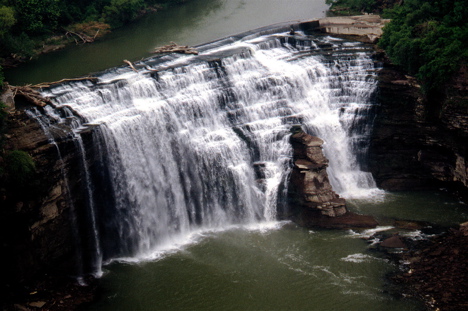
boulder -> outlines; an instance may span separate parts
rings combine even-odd
[[[406,245],[398,234],[396,234],[384,240],[380,243],[380,246],[388,248],[407,248],[407,245]]]

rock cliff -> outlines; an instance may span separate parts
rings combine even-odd
[[[447,93],[440,96],[424,97],[415,79],[406,75],[398,68],[392,65],[382,57],[383,67],[379,74],[378,110],[374,125],[370,148],[370,169],[374,176],[379,187],[388,190],[411,190],[430,189],[436,187],[450,187],[459,190],[462,195],[468,185],[467,157],[468,119],[467,90],[466,79],[458,79],[458,86],[447,88]]]
[[[21,150],[27,152],[32,158],[35,164],[36,171],[33,177],[23,186],[5,184],[5,180],[2,181],[1,216],[1,229],[2,254],[7,266],[5,282],[17,283],[28,282],[47,273],[64,273],[68,275],[76,273],[76,256],[73,243],[78,224],[73,224],[75,217],[72,207],[79,204],[79,195],[74,196],[73,201],[69,193],[70,189],[79,194],[80,182],[79,164],[73,144],[67,137],[66,131],[55,133],[57,145],[52,144],[38,122],[28,117],[24,111],[18,110],[12,110],[8,118],[9,126],[5,144],[5,150]],[[59,158],[58,145],[62,151],[62,158]],[[63,177],[66,170],[69,180]]]

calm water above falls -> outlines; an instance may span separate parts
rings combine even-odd
[[[38,59],[5,72],[7,80],[13,85],[17,85],[29,83],[33,84],[48,81],[52,81],[86,75],[90,73],[100,71],[108,68],[122,65],[124,59],[135,61],[148,56],[155,47],[161,46],[173,41],[182,45],[198,45],[231,35],[272,24],[289,21],[306,20],[323,17],[328,7],[323,0],[190,0],[186,4],[170,8],[145,17],[121,29],[116,30],[104,39],[92,44],[71,47],[61,51],[40,56]]]

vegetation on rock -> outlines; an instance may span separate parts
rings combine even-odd
[[[31,156],[27,153],[23,151],[19,150],[14,150],[7,153],[4,160],[6,164],[5,176],[9,184],[21,187],[29,183],[35,172],[35,165],[33,160]]]
[[[392,20],[384,29],[384,33],[378,44],[386,51],[392,62],[403,67],[407,71],[418,78],[426,92],[437,91],[444,87],[446,82],[464,65],[466,65],[468,58],[468,25],[466,21],[468,17],[468,8],[464,0],[448,0],[429,2],[421,0],[406,0],[403,5],[395,6],[389,13]]]
[[[3,102],[0,102],[0,156],[1,158],[4,143],[6,130],[7,130],[7,113],[5,109],[6,107]],[[1,170],[0,173],[1,175]]]
[[[386,9],[393,7],[396,3],[402,1],[396,0],[326,0],[326,3],[331,5],[330,10],[333,14],[342,15],[359,15],[365,13],[376,13],[380,14]]]

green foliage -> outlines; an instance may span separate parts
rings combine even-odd
[[[15,58],[29,58],[35,55],[35,47],[47,37],[58,32],[63,34],[65,30],[76,24],[88,24],[92,22],[98,22],[102,24],[110,24],[112,28],[117,28],[137,18],[142,10],[150,6],[162,7],[184,2],[187,0],[0,0],[0,57],[10,57],[13,53]]]
[[[373,13],[381,13],[384,9],[392,7],[398,0],[326,0],[327,4],[331,5],[330,10],[336,14],[345,15],[353,15],[362,14],[362,12]]]
[[[359,12],[363,11],[366,12],[371,12],[373,9],[375,5],[376,1],[374,0],[326,0],[326,3],[335,6],[341,7],[345,7],[351,10]]]
[[[135,19],[138,15],[138,11],[144,7],[144,3],[143,0],[111,0],[110,4],[104,7],[103,11],[102,16],[103,21],[108,23],[114,27],[119,27]]]
[[[4,36],[3,41],[3,45],[0,49],[1,56],[11,55],[9,54],[14,54],[19,57],[28,58],[34,55],[35,42],[24,32],[18,35],[14,35],[9,33]]]
[[[4,6],[0,6],[0,38],[4,36],[16,22],[16,20],[14,14],[14,9],[11,7]]]
[[[385,49],[391,60],[416,76],[423,83],[423,87],[426,92],[435,91],[443,86],[454,73],[460,68],[461,64],[466,64],[468,57],[468,18],[468,7],[463,0],[446,0],[431,2],[420,0],[406,0],[403,5],[397,6],[390,12],[392,20],[384,29],[384,33],[379,43],[381,47]]]
[[[9,186],[21,187],[26,187],[33,180],[36,171],[34,162],[31,156],[27,153],[23,151],[19,150],[15,150],[6,154],[4,161],[5,161],[5,168],[6,178]]]
[[[18,30],[20,31],[35,35],[51,32],[56,30],[58,26],[58,21],[61,14],[60,7],[60,0],[15,0],[12,4],[17,13],[18,24],[17,22]]]
[[[2,90],[4,80],[3,69],[1,65],[0,68],[0,93]],[[1,101],[0,103],[0,107],[2,105]]]
[[[5,139],[5,136],[7,128],[7,113],[5,109],[6,107],[4,103],[0,102],[0,157],[1,155],[1,151],[3,147]]]

